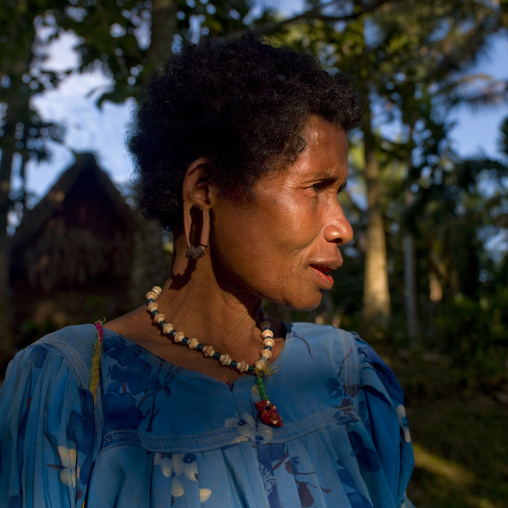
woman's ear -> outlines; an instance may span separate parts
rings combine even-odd
[[[210,207],[209,194],[210,190],[209,177],[209,170],[210,164],[208,160],[203,157],[192,162],[187,169],[182,186],[183,211],[184,229],[187,246],[187,257],[193,259],[198,259],[204,255],[204,249],[209,245],[210,221]],[[201,213],[197,214],[198,209]]]
[[[193,203],[193,206],[203,207],[207,206],[208,193],[209,189],[209,178],[210,162],[205,158],[199,158],[191,163],[188,167],[185,174],[182,186],[182,193],[183,203],[187,200]]]

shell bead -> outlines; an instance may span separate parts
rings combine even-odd
[[[151,299],[155,300],[156,299],[158,295],[152,290],[153,291],[149,291],[145,296],[145,297],[147,300]]]
[[[237,369],[240,373],[244,373],[248,370],[249,366],[245,361],[242,361],[237,364]]]
[[[232,360],[230,356],[227,354],[223,355],[222,354],[219,360],[222,366],[229,366]]]
[[[203,349],[203,355],[206,357],[212,357],[215,353],[215,351],[212,346],[205,346]]]
[[[274,346],[274,342],[273,338],[267,338],[263,340],[263,345],[266,347],[272,347]]]
[[[267,349],[263,349],[261,353],[261,357],[266,359],[267,360],[271,358],[272,356],[272,351],[271,351]]]
[[[189,349],[196,349],[199,343],[198,339],[194,338],[190,339],[187,345]]]
[[[153,312],[153,311],[158,309],[158,305],[156,303],[152,302],[147,305],[147,308],[149,312]]]
[[[166,323],[165,325],[164,323],[163,330],[162,328],[164,334],[169,334],[173,329],[173,327],[171,323]]]
[[[183,331],[176,331],[171,323],[166,322],[164,314],[158,312],[158,305],[154,302],[163,290],[159,286],[155,286],[146,294],[147,304],[147,310],[151,313],[154,323],[158,324],[165,335],[176,343],[181,343],[189,348],[199,350],[205,357],[215,359],[223,366],[235,369],[241,374],[255,374],[259,394],[262,400],[255,403],[262,422],[273,427],[282,427],[282,421],[275,407],[269,400],[263,380],[271,374],[270,370],[266,364],[273,354],[271,350],[274,345],[273,334],[271,330],[271,324],[268,320],[268,316],[261,308],[260,315],[262,320],[260,325],[262,340],[264,348],[260,354],[260,359],[253,365],[249,365],[244,361],[239,362],[232,360],[229,355],[216,352],[211,345],[204,346],[195,338],[190,339],[185,336]]]
[[[159,313],[153,318],[154,322],[156,322],[158,324],[165,320],[165,318],[164,314],[160,313]]]
[[[184,332],[178,332],[174,335],[173,339],[175,343],[179,343],[182,342],[182,339],[185,338]]]
[[[266,368],[266,364],[264,360],[262,358],[255,363],[255,368],[259,370],[264,370]]]

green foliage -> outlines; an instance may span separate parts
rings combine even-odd
[[[469,368],[473,365],[482,372],[483,376],[494,376],[505,371],[508,358],[508,321],[501,316],[506,313],[508,301],[508,292],[495,295],[490,301],[485,298],[476,301],[464,297],[445,303],[440,307],[436,321],[436,337],[439,349],[450,356],[458,366]],[[508,380],[508,372],[503,373]]]
[[[99,105],[105,100],[120,102],[138,94],[154,68],[178,45],[206,34],[236,37],[251,28],[268,35],[273,42],[288,43],[300,51],[318,56],[329,70],[340,69],[356,76],[372,111],[374,130],[372,135],[381,169],[378,183],[388,245],[388,265],[393,304],[397,311],[397,324],[403,323],[402,311],[405,295],[401,240],[409,231],[416,239],[417,295],[426,328],[433,331],[431,307],[428,297],[431,276],[441,284],[443,305],[454,305],[459,294],[474,302],[493,293],[494,287],[480,283],[480,274],[491,281],[497,269],[482,239],[506,230],[506,160],[482,159],[459,161],[448,138],[452,126],[442,111],[461,103],[487,104],[504,98],[507,90],[487,77],[465,73],[487,49],[490,37],[502,28],[507,5],[480,0],[406,1],[374,0],[356,3],[307,1],[301,12],[285,20],[271,10],[258,8],[252,0],[22,0],[9,0],[0,7],[1,102],[7,106],[0,141],[4,153],[20,153],[24,159],[47,157],[47,139],[63,139],[63,129],[41,121],[31,109],[29,99],[46,88],[55,86],[68,74],[49,71],[43,66],[46,46],[64,30],[77,34],[78,73],[99,66],[112,80],[112,87],[99,98]],[[353,326],[362,321],[359,317],[366,244],[363,240],[366,227],[366,212],[350,201],[346,207],[355,227],[357,240],[351,247],[333,300]],[[399,135],[388,138],[380,125],[393,121],[400,126]],[[502,127],[501,147],[508,156],[508,119]],[[360,182],[363,176],[363,160],[355,161],[353,178]],[[497,192],[487,195],[482,183],[489,178]],[[359,148],[364,139],[358,134],[353,140]]]
[[[485,378],[484,371],[471,364],[466,367],[450,365],[446,358],[427,355],[413,355],[403,358],[392,351],[384,350],[382,356],[388,359],[404,389],[406,410],[414,447],[416,464],[407,492],[409,498],[418,508],[504,508],[508,497],[508,485],[505,480],[508,445],[506,438],[506,409],[508,384],[495,383],[471,386],[469,380]]]

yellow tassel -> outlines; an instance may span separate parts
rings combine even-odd
[[[267,365],[262,369],[260,369],[256,368],[254,372],[255,372],[255,375],[261,378],[265,379],[272,375],[278,371],[279,367],[273,367],[269,365]]]

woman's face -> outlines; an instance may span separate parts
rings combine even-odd
[[[281,171],[261,178],[253,187],[253,199],[238,202],[217,196],[212,205],[213,219],[210,250],[215,276],[223,288],[236,294],[247,293],[301,310],[314,308],[320,303],[323,290],[331,289],[333,282],[330,273],[343,265],[339,246],[348,243],[353,238],[353,231],[338,201],[338,193],[346,185],[348,169],[347,138],[343,130],[316,116],[311,116],[303,133],[307,146],[294,164]]]

